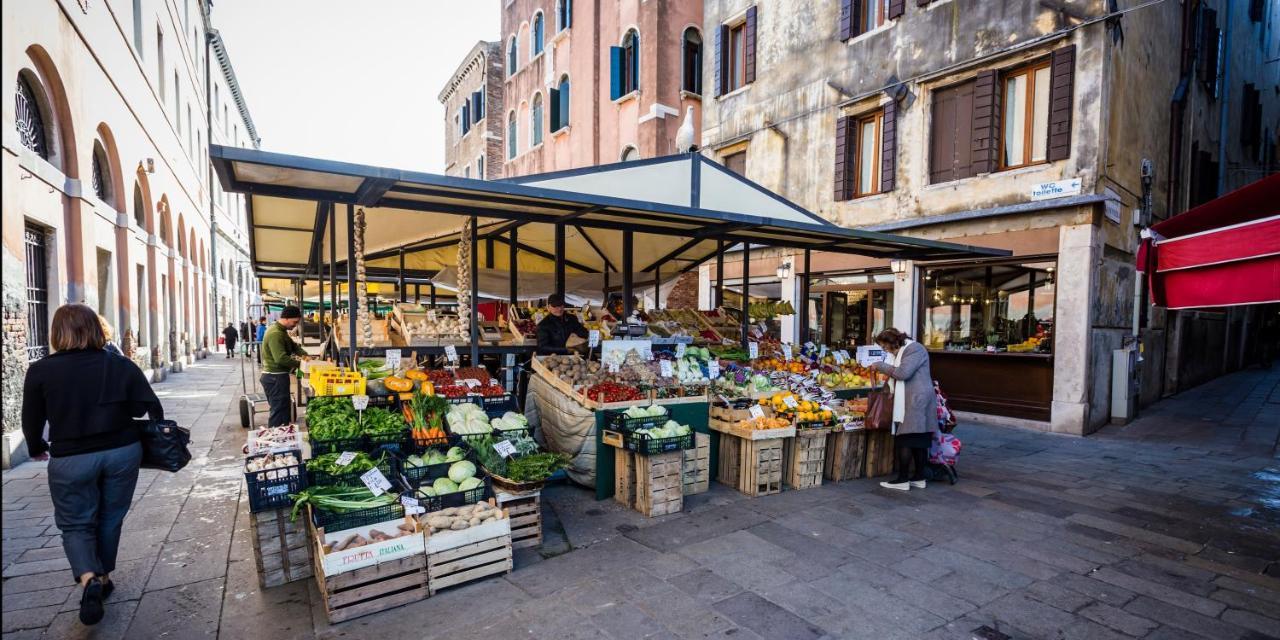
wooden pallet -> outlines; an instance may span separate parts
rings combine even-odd
[[[709,465],[710,461],[710,434],[696,433],[695,438],[696,446],[692,449],[683,450],[682,477],[683,495],[688,496],[705,492],[709,489],[710,473]]]
[[[290,509],[285,508],[250,514],[254,557],[260,585],[264,589],[311,577],[314,573],[311,555],[310,538],[305,521],[290,522]]]
[[[747,439],[728,434],[722,434],[720,440],[718,481],[728,485],[749,496],[755,497],[778,493],[782,491],[784,438],[776,438],[760,440]]]
[[[615,449],[615,500],[649,517],[678,513],[683,507],[683,451],[678,451],[649,456],[640,455],[621,449]]]
[[[443,589],[487,577],[509,573],[513,569],[511,531],[506,518],[465,530],[434,535],[430,537],[447,541],[445,546],[433,545],[428,537],[428,553],[426,557],[429,591],[432,596]]]
[[[314,567],[318,585],[330,623],[336,623],[429,598],[426,556],[418,554],[327,577],[323,577],[323,569],[318,566]]]
[[[794,425],[786,427],[773,429],[750,429],[739,427],[736,421],[726,421],[713,416],[709,420],[708,425],[711,430],[743,439],[754,440],[768,440],[793,437],[796,433],[796,429]]]
[[[826,457],[824,463],[824,478],[829,481],[839,481],[888,475],[894,471],[894,456],[893,435],[888,431],[855,430],[828,434],[826,441]]]
[[[540,497],[540,491],[519,494],[497,493],[496,497],[498,506],[507,510],[510,520],[512,548],[540,547],[543,541],[542,532],[542,521]]]
[[[800,430],[795,437],[784,441],[784,477],[787,487],[794,490],[814,488],[822,485],[827,432],[820,430]]]

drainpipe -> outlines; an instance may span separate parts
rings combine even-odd
[[[1232,0],[1224,0],[1224,12],[1226,21],[1221,54],[1218,58],[1221,62],[1222,70],[1220,81],[1222,89],[1220,98],[1220,117],[1218,151],[1219,164],[1217,182],[1217,195],[1222,196],[1226,190],[1228,120],[1228,113],[1230,90],[1229,82],[1231,39],[1233,21],[1232,6]]]
[[[217,263],[217,243],[218,232],[214,196],[214,178],[211,160],[205,157],[207,173],[207,187],[209,203],[210,227],[210,257],[209,266],[213,285],[211,291],[213,313],[208,320],[212,326],[211,333],[216,344],[219,326],[219,275],[216,269]],[[204,14],[205,38],[205,91],[206,113],[206,142],[212,145],[212,119],[213,109],[211,99],[211,47],[213,35],[209,29],[209,5],[205,4]]]

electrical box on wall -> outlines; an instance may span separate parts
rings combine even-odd
[[[1135,347],[1113,350],[1113,364],[1111,388],[1111,424],[1126,424],[1136,417],[1138,404],[1139,388],[1138,368],[1139,358],[1138,349]]]

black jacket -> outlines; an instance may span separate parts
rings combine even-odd
[[[236,329],[232,326],[228,326],[223,330],[223,334],[226,344],[233,345],[237,341],[239,335]]]
[[[589,333],[576,316],[570,313],[566,312],[559,317],[549,314],[538,323],[537,330],[537,351],[538,355],[564,354],[570,353],[565,346],[570,335],[576,335],[584,339],[589,338]]]
[[[71,350],[52,354],[31,364],[25,377],[22,412],[22,426],[29,453],[34,457],[48,451],[54,457],[68,456],[125,446],[139,440],[139,430],[132,419],[146,414],[155,419],[163,419],[163,408],[141,370],[129,359],[101,350]],[[49,426],[49,443],[42,436],[46,420]]]

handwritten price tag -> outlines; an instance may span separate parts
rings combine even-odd
[[[827,346],[825,344],[820,346],[820,352],[819,356],[821,360],[823,357],[824,359],[827,354],[828,350]]]
[[[758,343],[753,341],[748,343],[749,356],[752,360],[759,358],[759,348]]]
[[[750,416],[754,419],[761,419],[765,417],[763,408],[759,405],[753,405],[749,409]]]
[[[385,357],[386,363],[393,369],[400,368],[402,359],[401,350],[397,348],[398,349],[387,349],[385,353]]]
[[[716,359],[708,360],[707,366],[708,372],[708,378],[713,379],[718,379],[720,376],[720,369],[718,361]]]
[[[792,357],[792,349],[790,344],[782,344],[782,350],[784,359],[789,361]]]
[[[608,371],[611,373],[618,373],[620,370],[620,365],[615,362],[610,362],[608,365]]]
[[[344,451],[336,460],[336,464],[340,466],[346,466],[350,464],[354,459],[356,455],[356,452]]]
[[[504,458],[508,458],[516,453],[516,448],[512,443],[506,440],[504,440],[492,445],[495,451]]]
[[[354,408],[358,411],[363,411],[368,407],[369,399],[369,395],[355,395],[351,397]]]
[[[671,361],[667,360],[661,360],[660,363],[660,372],[662,377],[672,377],[673,373],[672,368]]]
[[[458,355],[456,347],[453,345],[445,345],[445,354],[448,361],[455,364],[458,360]]]
[[[481,386],[480,380],[472,378],[462,379],[460,382],[469,388],[476,388]]]
[[[404,506],[406,515],[416,515],[421,513],[425,513],[426,509],[420,505],[419,501],[415,498],[406,494],[402,494],[400,498],[400,503]]]
[[[810,341],[806,341],[804,345],[805,350],[810,351],[814,350],[816,348],[815,347],[814,343]]]
[[[676,358],[679,359],[684,357],[686,353],[686,345],[683,343],[677,343],[675,351]]]
[[[589,337],[588,339],[589,347],[594,349],[599,346],[600,340],[600,331],[595,329],[589,331]]]
[[[789,395],[784,397],[784,405],[791,409],[795,409],[799,406],[794,396]]]
[[[374,468],[364,473],[360,477],[363,482],[375,496],[381,495],[391,488],[391,484],[378,468]]]

